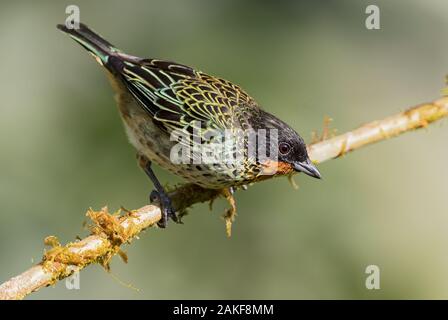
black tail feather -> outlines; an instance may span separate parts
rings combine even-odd
[[[100,59],[101,63],[107,67],[109,63],[109,57],[120,51],[114,47],[114,46],[92,30],[84,24],[80,23],[78,28],[69,28],[65,25],[59,24],[57,26],[58,29],[69,35],[76,41],[86,49]]]

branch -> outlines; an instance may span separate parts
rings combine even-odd
[[[124,214],[109,214],[106,207],[97,212],[90,210],[86,213],[93,222],[91,228],[91,235],[81,240],[61,246],[55,237],[47,237],[45,242],[54,247],[44,253],[42,261],[21,274],[0,285],[0,299],[22,299],[29,294],[43,287],[54,284],[58,281],[67,277],[93,263],[99,263],[108,269],[110,259],[118,253],[126,262],[126,256],[120,249],[123,244],[131,242],[141,232],[161,219],[161,213],[159,207],[155,205],[148,205],[134,211],[128,211]],[[309,145],[309,153],[312,160],[318,163],[338,157],[367,145],[387,139],[412,130],[428,126],[430,123],[448,116],[448,96],[429,103],[420,105],[379,121],[374,121],[344,134]],[[169,193],[177,211],[182,211],[196,203],[210,201],[221,195],[221,191],[205,189],[191,184],[186,184]]]

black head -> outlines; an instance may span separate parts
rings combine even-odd
[[[273,129],[277,129],[277,141],[269,142],[269,145],[275,144],[278,149],[277,158],[276,160],[290,165],[295,171],[304,173],[312,177],[320,179],[321,178],[321,174],[309,158],[305,142],[298,133],[283,121],[268,113],[263,111],[261,111],[260,115],[256,121],[257,123],[256,127],[268,130]]]

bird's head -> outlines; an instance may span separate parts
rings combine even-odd
[[[306,145],[301,136],[293,129],[283,121],[270,114],[263,111],[258,123],[268,130],[276,129],[277,134],[276,141],[268,141],[269,146],[276,147],[277,151],[276,159],[270,158],[268,162],[270,166],[274,166],[278,168],[280,174],[285,173],[283,174],[294,172],[302,172],[314,178],[321,179],[321,174],[309,158]]]

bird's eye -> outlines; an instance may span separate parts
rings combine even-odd
[[[286,155],[290,152],[291,148],[291,147],[288,143],[284,142],[283,142],[279,144],[279,151],[282,155]]]

